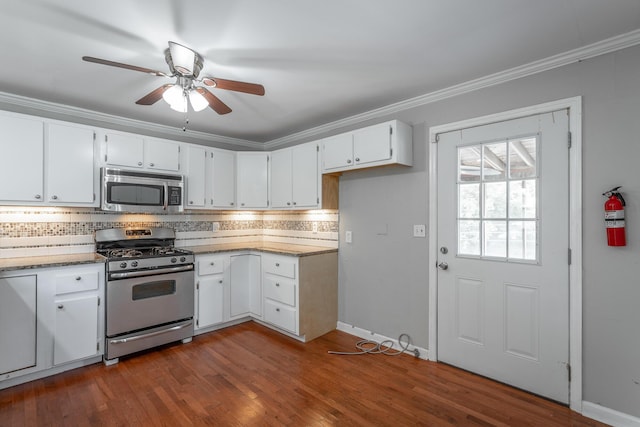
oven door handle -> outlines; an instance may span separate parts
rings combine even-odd
[[[155,336],[178,330],[188,327],[192,325],[191,320],[185,324],[179,325],[166,329],[149,333],[134,336],[120,339],[109,340],[109,344],[121,344],[142,339],[144,339]]]
[[[194,268],[193,263],[188,265],[179,266],[168,268],[157,269],[151,270],[131,271],[127,272],[118,272],[109,274],[109,280],[114,279],[120,279],[140,277],[156,275],[168,273],[180,272],[193,270]]]

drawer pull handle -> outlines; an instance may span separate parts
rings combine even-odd
[[[60,310],[61,310],[65,307],[61,304],[60,304],[56,307]]]
[[[75,279],[77,281],[79,281],[83,278],[81,276],[77,276]]]

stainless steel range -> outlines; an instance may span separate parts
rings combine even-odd
[[[191,252],[175,248],[175,231],[167,228],[133,228],[129,229],[108,229],[96,231],[96,250],[108,259],[106,271],[107,276],[105,309],[106,313],[106,331],[105,364],[116,364],[121,356],[175,341],[190,342],[193,334],[194,296],[194,257]]]

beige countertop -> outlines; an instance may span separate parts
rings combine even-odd
[[[270,242],[244,242],[240,243],[224,243],[209,245],[184,247],[183,249],[190,250],[196,255],[247,250],[251,250],[269,253],[301,257],[326,253],[337,252],[337,248],[280,243]]]
[[[47,256],[23,257],[0,259],[0,272],[15,270],[32,269],[39,268],[56,267],[81,264],[100,263],[104,263],[106,258],[95,253],[83,253],[81,254],[55,255]]]

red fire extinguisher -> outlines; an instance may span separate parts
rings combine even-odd
[[[607,237],[608,246],[626,246],[625,229],[625,215],[624,211],[625,201],[621,194],[617,191],[622,187],[618,186],[602,194],[608,198],[604,205],[605,213],[605,222]]]

